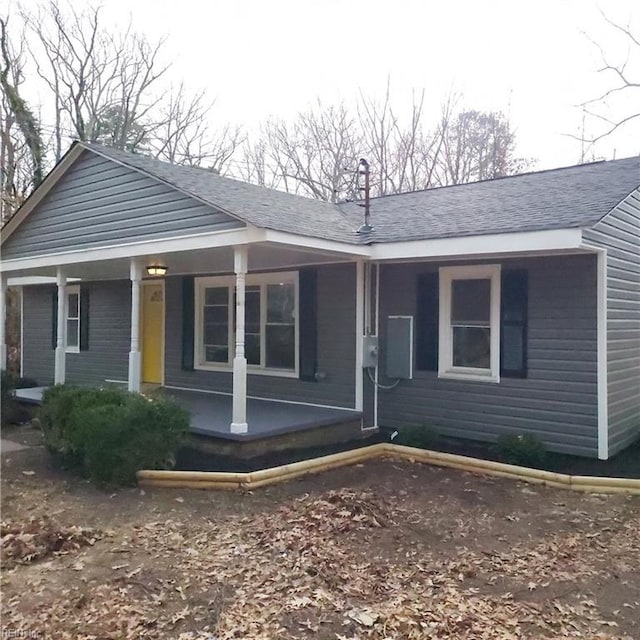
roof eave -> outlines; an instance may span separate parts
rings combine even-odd
[[[378,261],[396,261],[431,258],[468,258],[492,255],[513,255],[575,251],[582,251],[582,229],[578,227],[536,231],[516,232],[432,239],[378,243],[371,246],[371,259]]]

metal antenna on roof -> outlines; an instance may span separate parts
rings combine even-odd
[[[361,158],[358,165],[364,169],[358,169],[358,175],[364,176],[364,187],[359,187],[359,191],[364,191],[364,204],[358,205],[364,207],[364,223],[358,228],[357,233],[369,233],[373,231],[374,227],[370,225],[370,169],[369,164],[366,159]]]

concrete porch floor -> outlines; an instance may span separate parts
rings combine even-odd
[[[247,398],[247,412],[248,434],[234,434],[230,432],[230,427],[232,412],[232,396],[227,394],[177,389],[162,389],[163,393],[172,398],[191,413],[191,432],[196,435],[238,442],[247,442],[337,425],[357,422],[361,420],[362,413],[352,410],[290,403],[281,401],[252,398]],[[36,387],[16,390],[15,394],[17,399],[25,403],[40,404],[46,387]]]
[[[191,413],[191,431],[195,434],[238,441],[248,441],[332,425],[360,420],[361,413],[355,411],[297,404],[273,400],[247,398],[247,412],[248,434],[234,434],[230,432],[230,426],[232,414],[232,397],[226,394],[170,389],[165,389],[164,393],[172,397]]]

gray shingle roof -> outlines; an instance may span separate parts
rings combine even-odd
[[[640,156],[630,158],[544,171],[499,179],[376,198],[371,201],[371,222],[375,229],[370,237],[372,242],[382,242],[450,237],[592,226],[640,185]],[[342,205],[342,209],[355,221],[362,216],[361,208],[352,203]]]
[[[363,209],[356,203],[333,204],[262,187],[210,173],[201,169],[176,165],[94,144],[81,143],[84,147],[156,177],[255,226],[302,235],[351,243],[399,241],[592,226],[640,185],[640,156],[624,159],[543,171],[493,180],[374,198],[371,202],[371,221],[375,230],[366,238],[355,233],[362,221]]]

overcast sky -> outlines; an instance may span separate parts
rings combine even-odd
[[[103,0],[106,21],[124,23],[130,15],[135,28],[153,39],[167,35],[166,53],[176,61],[171,74],[194,87],[206,87],[216,100],[215,116],[250,128],[271,115],[289,118],[319,97],[325,102],[353,100],[361,89],[368,96],[382,95],[389,77],[397,110],[410,107],[412,90],[425,89],[430,112],[436,117],[440,104],[451,88],[463,93],[466,107],[506,112],[517,131],[520,154],[538,159],[538,169],[577,163],[581,145],[566,134],[580,134],[582,118],[578,104],[603,92],[615,82],[613,75],[598,74],[599,52],[584,33],[598,41],[615,61],[623,61],[627,52],[619,35],[600,17],[599,6],[615,21],[631,24],[640,33],[640,2],[636,0],[540,0],[534,2],[489,0],[358,0]],[[640,154],[640,120],[595,149],[598,156],[609,158]],[[612,116],[640,109],[640,90],[611,107]],[[635,75],[640,78],[640,51],[636,52]]]

